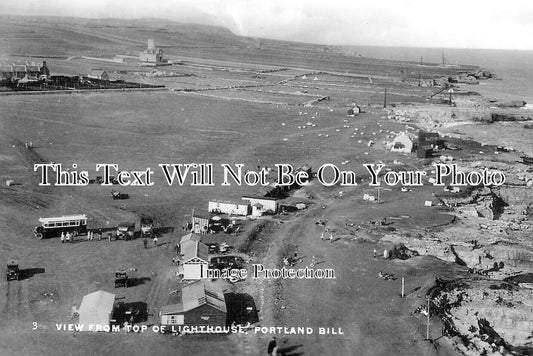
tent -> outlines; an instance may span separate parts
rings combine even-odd
[[[83,331],[87,331],[91,330],[95,331],[95,326],[91,327],[90,325],[96,325],[109,326],[114,304],[115,295],[101,290],[88,294],[83,297],[82,302],[78,310],[79,316],[79,324],[83,325]]]
[[[408,153],[412,152],[414,145],[412,139],[405,133],[401,133],[393,140],[392,144],[391,151],[395,152]]]

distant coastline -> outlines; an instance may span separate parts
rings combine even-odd
[[[533,55],[533,51],[507,50],[435,48],[405,47],[355,46],[343,46],[344,50],[366,57],[430,64],[441,64],[443,51],[446,63],[452,65],[472,65],[494,70],[502,80],[485,82],[480,85],[471,86],[471,91],[476,91],[488,98],[522,100],[533,104]]]

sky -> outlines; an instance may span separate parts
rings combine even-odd
[[[58,16],[94,18],[163,18],[182,22],[224,26],[238,35],[332,45],[363,45],[456,48],[476,48],[533,50],[533,1],[527,0],[485,1],[475,0],[312,0],[114,0],[0,0],[0,14]]]

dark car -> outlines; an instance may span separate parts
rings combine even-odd
[[[117,226],[116,235],[116,239],[120,239],[129,240],[133,239],[135,236],[135,223],[129,222],[122,222]]]
[[[18,263],[16,260],[12,260],[8,262],[7,266],[6,277],[8,281],[13,280],[19,280],[20,278],[20,271]]]
[[[111,193],[114,200],[118,200],[127,199],[129,198],[129,195],[124,193],[120,193],[119,191],[112,191]]]
[[[208,253],[211,254],[215,254],[219,253],[219,243],[206,243],[206,244],[208,247]]]
[[[209,265],[213,267],[210,268],[221,269],[229,268],[234,269],[239,269],[244,267],[245,263],[244,259],[242,257],[236,256],[222,256],[218,257],[211,257]]]
[[[151,238],[154,235],[153,219],[148,217],[141,217],[140,222],[140,230],[143,237]]]
[[[114,284],[115,288],[123,286],[122,287],[128,288],[128,279],[127,272],[124,270],[117,270],[115,274],[115,279]]]

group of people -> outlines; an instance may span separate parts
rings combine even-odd
[[[76,234],[72,232],[68,231],[62,231],[60,237],[61,244],[62,243],[69,242],[73,243],[76,235]],[[100,229],[95,235],[95,231],[89,230],[87,232],[87,241],[91,241],[95,239],[96,238],[100,241],[102,239],[103,235],[102,231]],[[99,235],[97,237],[94,236]]]
[[[297,264],[300,260],[298,256],[298,252],[296,251],[295,250],[293,257],[285,257],[283,258],[283,262],[284,266],[289,266],[291,267]]]
[[[90,241],[94,240],[95,236],[95,235],[94,231],[89,230],[87,233],[87,240]],[[98,240],[101,240],[102,238],[102,234],[100,231],[98,238]]]
[[[143,240],[143,244],[145,249],[148,248],[148,241],[147,237],[144,237]],[[158,245],[158,240],[157,236],[154,235],[153,239],[154,247],[157,247]]]
[[[69,231],[66,232],[66,234],[63,230],[61,233],[60,240],[61,238],[61,243],[70,242],[74,242],[74,235]]]

